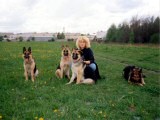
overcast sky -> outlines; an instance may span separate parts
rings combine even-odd
[[[142,16],[158,16],[160,11],[160,0],[0,0],[0,32],[15,32],[13,33],[22,32],[62,32],[64,26],[66,32],[72,32],[91,33],[91,34],[101,30],[105,31],[109,28],[112,23],[118,24],[124,21],[129,21],[132,17],[137,15],[141,17]]]

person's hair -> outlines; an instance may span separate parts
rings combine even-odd
[[[76,40],[76,46],[79,50],[80,48],[79,43],[80,41],[84,41],[86,45],[85,47],[88,48],[90,48],[90,42],[89,38],[88,38],[85,36],[81,36],[77,38],[79,39]]]

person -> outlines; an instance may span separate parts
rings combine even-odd
[[[90,78],[94,80],[94,82],[96,82],[98,78],[99,79],[101,78],[99,72],[98,65],[96,64],[93,52],[91,49],[90,41],[89,38],[88,38],[85,36],[80,36],[76,41],[76,47],[82,51],[82,58],[85,65],[86,63],[86,68],[84,70],[84,77],[86,78]]]

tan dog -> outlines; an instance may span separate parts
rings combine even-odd
[[[23,52],[24,66],[24,75],[26,80],[28,80],[28,77],[32,77],[31,78],[34,83],[35,78],[38,74],[38,68],[37,70],[35,62],[32,56],[31,47],[27,48],[29,49],[27,51],[25,47],[23,47]]]
[[[58,65],[57,69],[55,73],[57,77],[62,79],[64,76],[67,76],[68,79],[70,79],[70,73],[71,59],[71,52],[68,46],[67,45],[65,46],[63,45],[62,47],[61,58],[59,66]]]
[[[94,84],[94,80],[93,80],[90,78],[85,79],[84,71],[86,67],[86,66],[83,61],[82,58],[82,53],[81,51],[77,49],[73,49],[72,52],[72,64],[71,68],[72,72],[72,76],[70,80],[67,84],[71,84],[76,78],[76,84],[84,83],[85,84]]]

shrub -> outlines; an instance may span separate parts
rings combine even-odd
[[[153,43],[160,43],[160,37],[159,39],[160,35],[159,33],[155,33],[157,34],[153,34],[151,37],[150,42]]]

